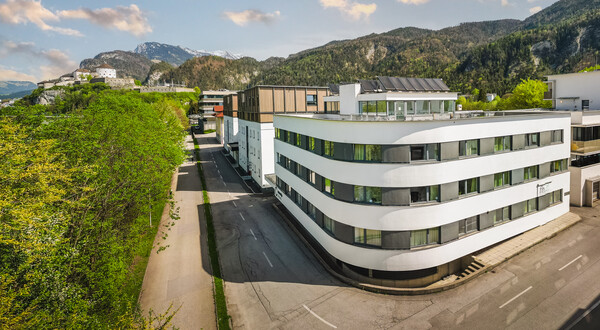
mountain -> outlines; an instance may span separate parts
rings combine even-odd
[[[23,90],[25,91],[21,91],[8,94],[0,94],[0,98],[1,100],[8,99],[12,99],[21,98],[28,95],[32,93],[33,90]]]
[[[93,70],[97,67],[105,63],[110,65],[117,70],[117,77],[132,77],[143,82],[147,77],[153,62],[147,58],[141,55],[136,53],[118,50],[115,51],[100,53],[92,59],[85,59],[80,64],[80,68],[84,68],[89,70]]]
[[[20,92],[29,91],[36,89],[37,85],[35,83],[27,81],[0,81],[0,95],[6,95]]]
[[[238,59],[242,57],[239,55],[232,54],[226,51],[216,51],[212,52],[203,50],[197,50],[155,42],[144,42],[146,43],[139,44],[134,51],[136,53],[142,55],[151,60],[163,61],[178,66],[184,63],[185,61],[195,57],[212,56],[219,56],[228,59]]]

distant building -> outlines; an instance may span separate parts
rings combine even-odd
[[[90,80],[90,83],[97,83],[101,82],[106,84],[108,85],[113,89],[132,89],[136,87],[135,82],[133,78],[106,78],[103,77],[99,78],[94,78]]]
[[[223,99],[224,130],[223,143],[224,147],[232,156],[236,162],[239,162],[239,158],[238,131],[238,94],[231,94],[229,95],[225,95]]]
[[[73,72],[73,76],[75,80],[87,80],[87,78],[92,76],[91,70],[90,72],[89,70],[83,68],[79,68]]]
[[[547,76],[548,90],[545,94],[544,99],[552,101],[554,110],[560,110],[571,115],[571,164],[570,168],[571,178],[571,204],[578,206],[592,206],[594,202],[600,199],[600,93],[597,92],[600,85],[600,70],[592,72],[576,73]]]
[[[214,109],[215,125],[216,139],[218,140],[219,144],[223,144],[224,142],[224,110],[224,106],[215,106]]]
[[[154,92],[161,93],[169,93],[190,92],[195,92],[194,89],[190,88],[173,86],[141,86],[140,88],[140,92],[143,93],[150,93]]]
[[[452,274],[460,274],[474,262],[472,254],[551,221],[569,211],[570,194],[568,165],[570,138],[570,119],[567,114],[537,111],[517,111],[497,112],[469,111],[455,112],[456,93],[451,92],[441,79],[380,77],[375,81],[366,80],[340,86],[338,95],[319,98],[319,90],[292,88],[290,93],[280,86],[244,92],[250,108],[240,112],[240,164],[244,163],[242,145],[255,145],[252,133],[272,117],[275,132],[274,149],[276,164],[273,172],[264,164],[263,169],[275,191],[275,195],[292,215],[307,240],[327,262],[347,276],[360,282],[386,286],[423,287]],[[316,111],[324,101],[335,108],[339,101],[339,113],[299,113]],[[273,144],[271,135],[259,136],[264,144]],[[244,129],[241,121],[246,118],[253,120]],[[264,145],[258,155],[266,156],[268,147]],[[243,141],[250,134],[250,143]],[[250,156],[249,163],[258,161]],[[280,105],[271,108],[273,102]]]
[[[116,69],[115,69],[111,66],[110,65],[105,63],[101,65],[95,69],[96,77],[99,78],[117,78]]]

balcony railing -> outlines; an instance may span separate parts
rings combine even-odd
[[[593,140],[589,141],[572,141],[571,148],[572,153],[583,154],[595,153],[600,152],[600,140]]]

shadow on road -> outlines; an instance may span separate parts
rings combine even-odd
[[[587,307],[583,309],[579,309],[558,329],[562,330],[579,330],[596,329],[600,329],[600,295],[598,295]]]

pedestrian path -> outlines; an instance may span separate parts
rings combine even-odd
[[[570,212],[544,225],[535,228],[522,234],[501,243],[479,254],[474,256],[474,258],[488,266],[495,266],[544,240],[549,238],[555,235],[559,232],[573,225],[581,220],[580,216]]]
[[[140,304],[145,316],[150,308],[156,313],[161,314],[165,312],[170,305],[179,310],[172,320],[172,326],[181,329],[216,329],[216,322],[213,295],[213,285],[206,239],[204,235],[206,231],[204,215],[201,183],[193,155],[194,146],[192,138],[188,136],[185,143],[190,155],[190,160],[181,165],[175,174],[172,183],[172,189],[180,218],[167,232],[167,239],[163,240],[161,232],[170,221],[168,210],[164,212],[147,268],[140,297]],[[169,246],[157,254],[157,242],[162,246]]]

